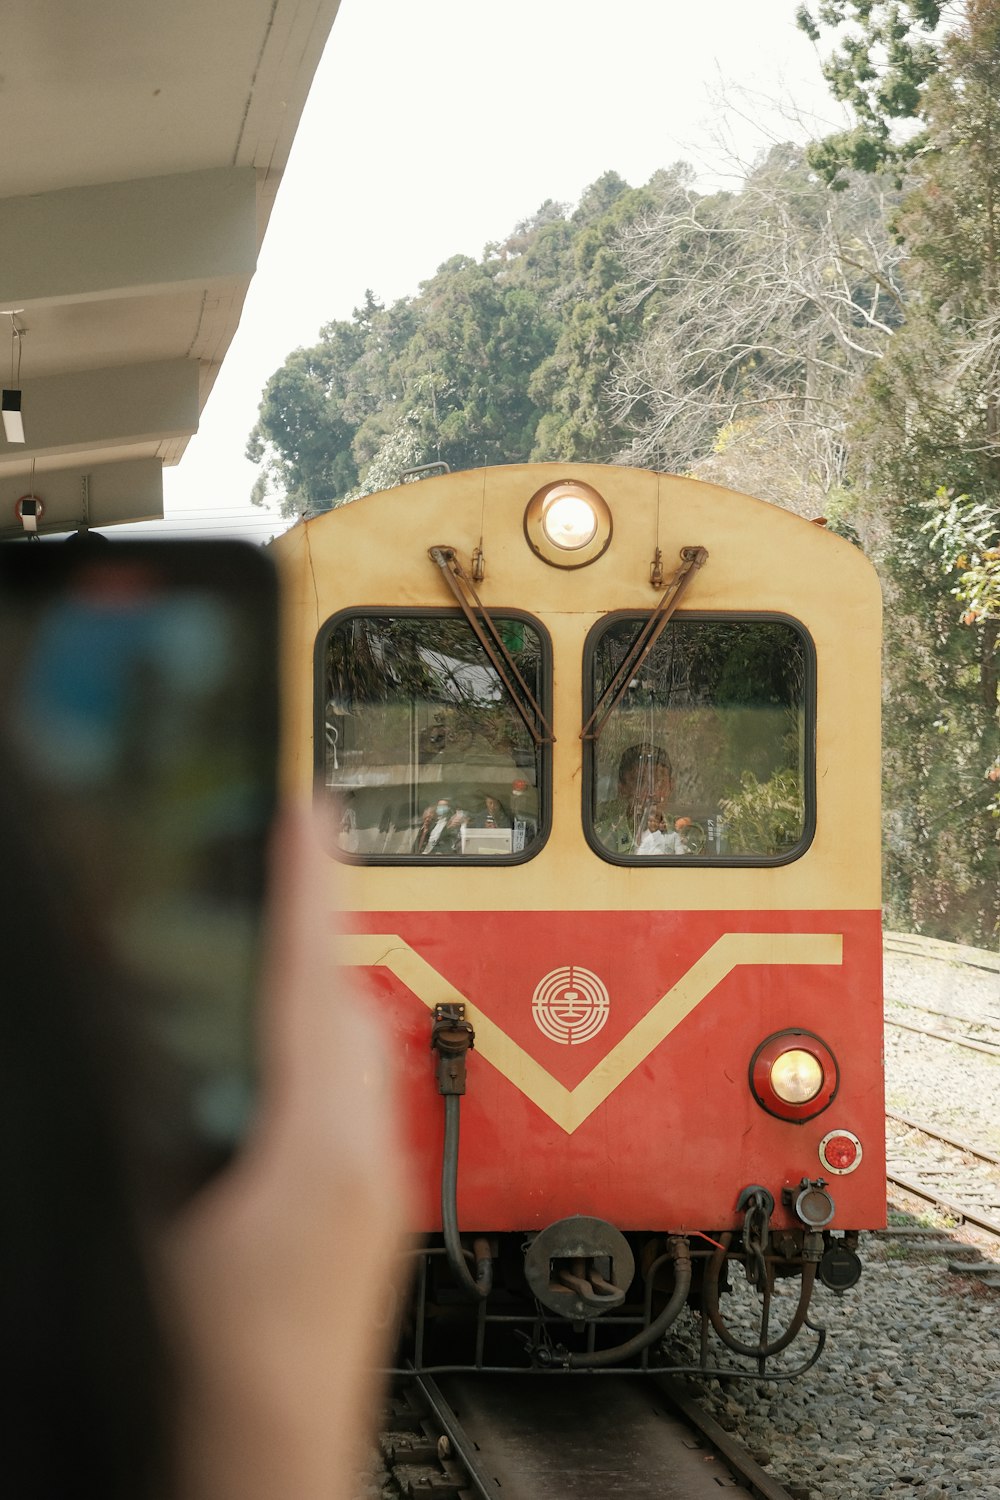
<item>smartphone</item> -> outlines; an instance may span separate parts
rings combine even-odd
[[[278,730],[277,583],[272,563],[259,549],[239,542],[89,541],[16,542],[0,545],[0,724],[32,804],[32,825],[69,899],[81,904],[140,1039],[153,1086],[144,1091],[142,1131],[174,1176],[174,1195],[192,1192],[230,1157],[246,1131],[255,1092],[254,1000],[258,981],[268,838],[275,805]]]

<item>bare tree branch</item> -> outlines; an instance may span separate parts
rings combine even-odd
[[[685,470],[711,457],[723,429],[752,422],[755,442],[771,446],[780,438],[812,486],[823,492],[844,479],[844,423],[851,396],[869,366],[880,359],[903,315],[903,293],[899,275],[902,250],[886,228],[886,193],[880,182],[862,177],[836,196],[814,178],[796,147],[778,147],[748,175],[741,192],[699,197],[689,189],[678,192],[662,211],[625,231],[620,248],[626,271],[628,309],[643,310],[648,332],[624,353],[608,384],[617,417],[633,429],[627,460]]]

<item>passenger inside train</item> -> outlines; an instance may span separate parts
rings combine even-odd
[[[595,830],[603,846],[612,852],[649,854],[686,853],[686,847],[675,832],[667,833],[665,810],[673,789],[673,774],[670,759],[662,746],[645,742],[628,746],[619,760],[616,795],[600,806],[595,819]]]

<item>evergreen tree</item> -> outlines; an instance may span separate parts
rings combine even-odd
[[[613,406],[613,376],[619,357],[641,330],[641,315],[628,305],[621,239],[630,226],[654,212],[673,187],[673,177],[659,174],[644,189],[632,190],[616,173],[607,173],[586,191],[572,221],[577,231],[573,244],[573,268],[560,336],[551,357],[538,366],[529,389],[541,409],[531,458],[607,462],[629,441],[630,427],[615,417]]]
[[[488,245],[479,261],[459,255],[443,264],[415,296],[384,308],[370,292],[350,320],[327,324],[314,348],[295,351],[268,382],[246,453],[262,467],[253,498],[279,494],[286,515],[325,509],[391,478],[387,466],[397,451],[417,461],[440,460],[455,469],[541,457],[610,458],[627,434],[610,416],[606,387],[614,358],[633,330],[623,302],[618,244],[623,226],[661,201],[663,173],[646,189],[633,190],[616,173],[606,173],[586,191],[573,214],[550,200],[503,241]]]
[[[849,10],[862,29],[835,57],[836,90],[859,110],[859,131],[879,147],[880,159],[908,165],[905,194],[892,224],[906,252],[904,272],[909,288],[905,320],[864,384],[853,420],[851,469],[858,507],[877,508],[883,520],[877,554],[887,593],[885,754],[890,920],[944,936],[987,942],[995,938],[1000,918],[1000,867],[990,774],[998,753],[997,620],[988,608],[958,610],[955,575],[963,553],[947,545],[948,517],[977,519],[974,538],[966,525],[966,572],[986,569],[1000,534],[1000,126],[1000,0],[966,0],[958,27],[933,43],[926,38],[941,16],[935,5],[857,4],[835,2],[820,13],[838,21]],[[903,142],[894,126],[909,114],[921,129]],[[842,137],[828,145],[828,162],[842,159]],[[887,62],[880,74],[876,67],[877,47]]]
[[[927,83],[937,72],[942,57],[933,37],[946,7],[937,0],[822,0],[815,12],[801,3],[796,14],[797,26],[818,43],[823,28],[836,30],[837,43],[822,69],[836,99],[847,105],[855,118],[852,127],[814,144],[809,153],[811,163],[835,189],[843,189],[851,171],[872,172],[894,168],[900,186],[907,166],[923,150],[926,138],[921,131],[899,127],[902,121],[908,126],[920,117]]]

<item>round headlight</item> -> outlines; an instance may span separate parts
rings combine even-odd
[[[598,519],[593,505],[580,494],[568,493],[554,493],[542,513],[541,524],[546,537],[555,545],[566,550],[576,550],[587,545],[591,541],[597,530]]]
[[[612,517],[608,504],[597,490],[582,480],[562,479],[544,486],[533,495],[527,506],[524,517],[525,536],[532,550],[547,563],[562,568],[581,568],[601,557],[610,543],[612,532]]]
[[[770,1075],[771,1086],[778,1097],[789,1104],[804,1104],[815,1098],[823,1085],[823,1069],[816,1057],[810,1052],[795,1048],[780,1054],[771,1066]]]
[[[767,1037],[756,1050],[750,1062],[749,1077],[751,1091],[758,1104],[768,1113],[786,1121],[801,1123],[816,1117],[831,1104],[839,1089],[839,1069],[835,1058],[829,1047],[812,1032],[790,1028]]]

